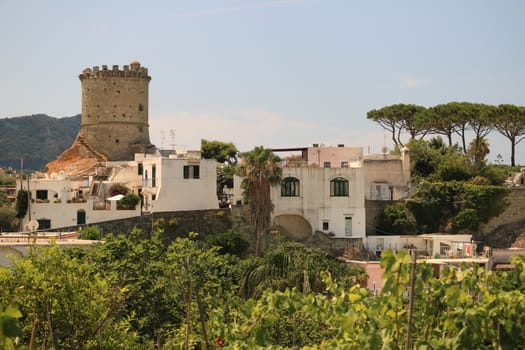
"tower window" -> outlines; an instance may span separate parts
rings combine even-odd
[[[139,111],[143,111],[143,105],[141,104],[139,104],[138,109]]]
[[[116,138],[115,143],[119,143],[119,139],[117,139]]]

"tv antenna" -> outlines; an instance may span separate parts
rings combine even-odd
[[[161,135],[161,146],[160,148],[161,150],[164,149],[165,135],[165,131],[163,130],[160,131]]]
[[[172,150],[175,150],[175,131],[176,130],[172,129],[169,131],[170,137],[170,143],[171,141],[170,145],[172,148]]]

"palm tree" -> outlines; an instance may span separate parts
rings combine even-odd
[[[257,146],[252,151],[246,152],[241,154],[242,161],[237,170],[237,174],[243,178],[244,195],[249,204],[249,220],[256,234],[256,241],[255,252],[257,256],[262,256],[262,245],[263,239],[271,224],[271,216],[274,206],[270,197],[270,187],[280,183],[282,170],[279,163],[281,159],[273,153],[270,149],[266,149],[262,146]]]
[[[353,268],[343,264],[319,249],[308,247],[298,242],[281,242],[277,245],[269,247],[263,258],[258,258],[251,260],[240,282],[239,293],[243,298],[260,298],[266,289],[283,291],[287,288],[295,288],[299,291],[306,294],[311,292],[321,293],[326,291],[326,285],[322,276],[322,272],[329,272],[331,277],[343,283],[353,280],[352,275],[359,281],[364,277],[364,271],[359,268]]]
[[[471,142],[468,149],[467,154],[469,158],[475,175],[479,174],[479,173],[486,163],[485,158],[490,152],[489,144],[485,137],[481,137],[473,139]]]

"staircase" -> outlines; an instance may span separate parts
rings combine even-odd
[[[106,162],[108,161],[108,157],[102,153],[96,150],[90,145],[87,142],[84,137],[79,135],[76,140],[85,148],[100,162]]]

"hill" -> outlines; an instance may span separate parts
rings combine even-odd
[[[47,163],[53,160],[65,150],[69,148],[73,142],[80,128],[81,118],[80,114],[72,117],[55,118],[44,114],[37,114],[35,115],[0,119],[0,167],[11,167],[19,170],[21,158],[23,158],[25,169],[42,170]]]

